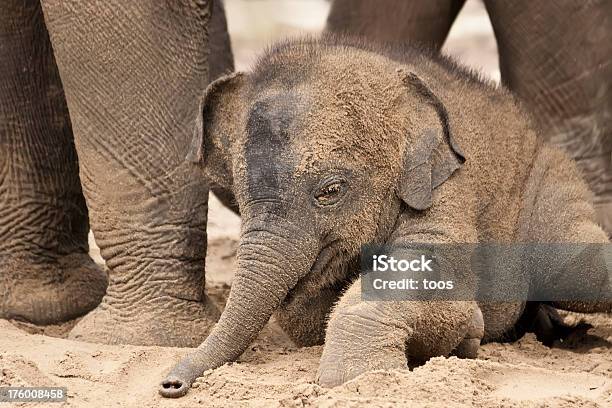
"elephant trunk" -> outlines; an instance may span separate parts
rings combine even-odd
[[[312,266],[317,254],[317,241],[302,230],[283,220],[278,220],[276,216],[268,213],[258,219],[245,219],[237,255],[237,270],[226,306],[217,324],[203,343],[174,367],[161,385],[160,392],[163,397],[179,397],[186,394],[193,381],[205,371],[218,367],[228,362],[236,360],[256,337],[299,279],[306,275]]]

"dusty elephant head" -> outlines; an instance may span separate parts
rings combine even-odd
[[[362,245],[386,240],[403,205],[421,211],[431,206],[433,190],[451,176],[465,159],[453,139],[452,123],[441,101],[412,67],[364,50],[324,41],[286,42],[266,54],[251,73],[239,73],[221,78],[209,86],[204,97],[189,159],[200,163],[209,180],[234,192],[243,221],[237,260],[238,266],[227,305],[216,327],[196,352],[182,361],[162,383],[161,394],[170,397],[184,395],[190,385],[202,372],[238,358],[297,284],[308,279],[329,279],[331,259],[340,253],[356,258]]]

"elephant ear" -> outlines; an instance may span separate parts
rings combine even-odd
[[[455,142],[447,111],[441,100],[435,95],[423,80],[413,73],[402,73],[402,82],[412,92],[416,92],[419,100],[429,105],[435,110],[440,125],[435,128],[425,129],[420,135],[416,135],[416,142],[411,146],[407,146],[404,157],[403,168],[397,189],[398,196],[409,206],[417,210],[425,210],[431,206],[433,190],[449,178],[465,162],[465,158],[461,150]]]
[[[200,164],[206,166],[212,157],[221,154],[218,150],[223,145],[228,145],[229,133],[231,129],[230,125],[232,108],[231,101],[233,93],[243,81],[244,73],[237,72],[222,77],[212,82],[205,91],[199,105],[194,131],[189,151],[186,157],[187,161]]]

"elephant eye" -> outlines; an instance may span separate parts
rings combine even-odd
[[[317,205],[322,206],[327,206],[335,204],[343,197],[347,190],[347,183],[345,179],[340,177],[335,176],[335,177],[328,178],[323,180],[316,189],[314,193],[314,198]]]

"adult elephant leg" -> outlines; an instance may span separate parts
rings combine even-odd
[[[215,0],[213,6],[213,14],[210,22],[209,35],[209,56],[209,83],[226,74],[233,72],[235,70],[230,38],[228,33],[227,24],[224,6],[224,2],[220,0]],[[237,204],[234,195],[229,189],[212,185],[211,189],[220,202],[237,214],[239,213]]]
[[[212,15],[209,26],[209,83],[224,75],[234,71],[234,62],[230,39],[228,31],[224,5],[223,0],[213,0],[213,8]]]
[[[85,314],[99,303],[107,286],[107,274],[88,257],[87,235],[89,230],[87,210],[79,182],[77,158],[65,99],[39,2],[32,0],[7,0],[0,3],[0,318],[15,318],[39,324],[46,324],[60,322]]]
[[[612,3],[604,0],[582,2],[568,1],[550,2],[526,1],[487,1],[486,6],[492,21],[500,52],[500,65],[503,82],[521,97],[543,129],[545,139],[561,147],[578,162],[579,168],[595,194],[595,205],[599,221],[608,234],[612,234],[612,44]]]
[[[206,251],[206,219],[208,187],[202,184],[194,166],[184,161],[194,125],[199,98],[206,84],[208,67],[207,27],[211,10],[210,1],[167,1],[153,0],[126,2],[122,0],[83,2],[79,0],[43,0],[43,7],[72,119],[81,176],[93,231],[109,270],[109,288],[100,306],[80,321],[71,333],[71,337],[95,342],[158,345],[191,346],[201,343],[220,313],[204,292],[204,262]]]
[[[406,43],[417,42],[431,46],[439,50],[442,46],[458,13],[466,0],[421,0],[417,1],[389,0],[382,2],[375,0],[334,0],[327,21],[326,31],[332,33],[347,33],[352,35],[363,36],[369,40],[392,43]]]

